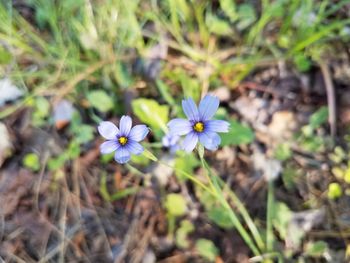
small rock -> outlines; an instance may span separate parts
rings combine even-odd
[[[296,119],[294,113],[289,111],[278,111],[280,112],[275,112],[273,115],[272,120],[268,127],[268,131],[270,135],[274,140],[285,141],[285,139],[291,138],[293,135],[293,131],[296,129],[297,125]]]
[[[321,209],[315,209],[294,213],[293,214],[288,225],[286,240],[285,240],[287,248],[293,249],[294,250],[298,249],[301,243],[302,239],[305,235],[308,232],[314,227],[324,222],[325,216],[325,211],[322,207]]]
[[[155,263],[156,261],[156,256],[154,252],[152,250],[148,249],[144,255],[142,261],[142,263]]]
[[[23,95],[23,91],[19,89],[19,88],[12,84],[10,79],[5,78],[0,80],[0,107],[4,105],[7,102],[13,101],[22,96]]]
[[[229,101],[231,97],[230,90],[229,91],[228,87],[224,86],[222,87],[218,87],[220,88],[215,89],[215,91],[213,91],[213,95],[217,96],[219,99],[219,100],[224,102]]]
[[[10,136],[7,128],[4,124],[0,122],[0,168],[6,158],[10,156],[13,148],[10,138]]]
[[[62,100],[54,107],[53,111],[53,115],[55,123],[55,125],[57,129],[61,129],[67,125],[71,120],[74,112],[75,110],[71,102],[70,102],[66,100]]]
[[[151,169],[150,173],[157,179],[160,184],[160,185],[164,186],[167,185],[170,177],[173,173],[173,169],[163,164],[161,164],[155,163],[151,168]],[[161,159],[161,161],[170,165],[171,166],[173,166],[175,161],[173,156],[168,154],[169,155],[164,155]]]
[[[273,159],[267,158],[265,154],[262,153],[258,150],[254,150],[254,152],[253,157],[252,157],[255,170],[260,171],[264,177],[266,181],[269,181],[274,180],[278,177],[282,170],[282,166],[280,161]]]
[[[221,150],[217,151],[217,152],[216,156],[218,160],[221,160],[226,161],[227,166],[230,167],[233,165],[236,158],[236,153],[232,147],[224,146]]]

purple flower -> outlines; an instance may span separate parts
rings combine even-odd
[[[169,148],[171,153],[177,152],[175,151],[178,150],[179,146],[178,144],[180,137],[181,136],[170,134],[172,133],[167,133],[162,139],[162,143],[164,147]]]
[[[132,119],[128,116],[122,116],[120,122],[119,128],[111,122],[107,121],[101,122],[98,128],[99,134],[108,140],[100,145],[100,150],[102,154],[108,154],[116,151],[114,157],[117,162],[123,164],[129,161],[131,157],[131,154],[140,155],[144,150],[144,149],[139,142],[145,138],[149,131],[148,127],[145,125],[137,125],[132,128]]]
[[[182,101],[182,105],[184,112],[188,119],[174,119],[169,122],[168,125],[171,134],[176,135],[186,135],[181,148],[187,152],[193,151],[198,141],[208,150],[216,150],[221,141],[220,136],[216,133],[221,132],[228,132],[229,128],[229,123],[222,120],[210,120],[216,112],[219,106],[219,100],[216,96],[207,95],[200,101],[198,109],[192,98],[189,98]]]

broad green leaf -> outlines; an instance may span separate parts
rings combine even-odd
[[[210,261],[210,262],[214,262],[219,253],[219,250],[211,240],[203,239],[198,239],[195,245],[195,247],[199,254],[204,258]]]
[[[40,126],[38,127],[45,125],[46,121],[45,118],[48,117],[48,116],[50,112],[50,104],[46,98],[42,97],[37,97],[34,102],[34,111],[32,115],[32,121],[35,127],[36,126]]]
[[[288,143],[282,143],[278,145],[277,146],[274,154],[276,159],[282,161],[288,160],[288,159],[292,157],[292,152]]]
[[[221,36],[226,36],[232,34],[232,30],[230,24],[226,21],[214,15],[209,13],[206,17],[206,23],[208,28],[211,33]]]
[[[305,250],[304,250],[306,255],[314,257],[321,257],[328,249],[328,244],[324,241],[318,241],[316,242],[310,242],[306,244]]]
[[[187,207],[186,202],[183,196],[179,194],[168,194],[165,201],[165,206],[169,215],[175,217],[183,216],[186,212],[187,211]]]
[[[282,238],[285,239],[287,235],[287,232],[288,224],[292,216],[292,212],[287,205],[281,202],[276,202],[274,206],[274,210],[272,212],[272,222],[274,227]]]
[[[257,17],[256,18],[255,10],[253,6],[249,4],[241,4],[238,9],[238,20],[237,27],[239,30],[243,30],[245,29],[253,23],[254,23]]]
[[[296,180],[299,178],[300,174],[300,173],[297,169],[297,168],[287,164],[287,165],[283,171],[282,174],[282,179],[285,186],[288,190],[290,190],[294,188]]]
[[[60,168],[64,165],[68,158],[66,153],[64,153],[54,158],[50,159],[48,162],[48,166],[49,170],[54,171]]]
[[[10,63],[12,59],[12,54],[6,50],[1,46],[0,47],[0,64],[4,64],[3,65]]]
[[[199,164],[199,162],[197,158],[192,154],[183,154],[183,155],[176,157],[175,162],[174,169],[175,167],[175,174],[179,180],[183,181],[187,180],[187,177],[184,176],[183,173],[179,172],[182,171],[191,174],[193,173],[194,168],[198,166]]]
[[[328,118],[328,108],[325,106],[323,106],[313,114],[311,115],[310,120],[310,124],[313,129],[317,129],[318,128],[323,124],[327,122]]]
[[[28,153],[30,154],[26,154],[23,160],[23,165],[27,168],[28,168],[33,171],[38,171],[40,168],[40,161],[38,155],[34,153]]]
[[[210,208],[207,212],[209,219],[219,226],[226,229],[230,229],[234,227],[234,226],[227,210],[226,210],[221,206],[217,206],[219,207],[214,207]]]
[[[293,57],[294,63],[299,71],[301,72],[305,72],[309,70],[311,66],[311,61],[303,54],[298,54]]]
[[[131,162],[135,164],[143,166],[147,166],[150,162],[150,159],[145,157],[144,155],[132,155],[131,158]]]
[[[106,92],[102,90],[98,90],[96,91],[92,91],[88,93],[87,98],[89,102],[90,102],[92,106],[101,112],[107,112],[113,109],[114,106],[112,98]]]
[[[152,128],[156,130],[162,129],[166,133],[167,129],[166,125],[168,121],[168,117],[169,107],[166,105],[161,105],[157,102],[155,100],[149,99],[139,98],[141,99],[137,99],[132,102],[132,107],[135,114],[142,122],[148,125]]]
[[[81,144],[86,143],[90,141],[94,138],[94,133],[95,129],[91,126],[90,125],[82,124],[79,129],[77,129],[74,133],[74,138],[78,144]]]
[[[254,134],[252,130],[252,129],[247,126],[241,124],[235,120],[234,120],[230,122],[230,132],[221,134],[221,137],[222,141],[221,145],[225,146],[226,145],[236,145],[247,144],[251,143],[254,139]]]
[[[190,244],[187,238],[188,234],[189,234],[194,231],[195,228],[193,224],[188,220],[182,220],[180,226],[176,232],[176,237],[175,241],[177,246],[180,248],[188,248]]]
[[[234,0],[220,0],[220,6],[222,10],[225,14],[228,18],[229,16],[230,21],[233,22],[237,19],[236,5]]]

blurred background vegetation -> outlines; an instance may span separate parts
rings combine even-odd
[[[349,145],[350,103],[350,0],[264,0],[260,1],[206,0],[56,0],[0,0],[0,194],[1,206],[0,257],[7,262],[276,262],[348,262],[350,229],[349,205],[350,187]],[[221,205],[186,179],[179,170],[189,173],[205,182],[204,172],[197,157],[179,152],[172,154],[159,143],[167,131],[166,124],[170,118],[183,115],[180,102],[185,96],[198,100],[209,91],[222,100],[216,118],[230,120],[231,132],[222,136],[222,147],[216,153],[207,153],[208,162],[221,180],[229,204],[252,233],[260,255],[250,250],[234,227],[232,219]],[[113,156],[99,156],[99,145],[102,141],[95,128],[101,120],[119,121],[119,116],[128,114],[151,127],[152,133],[144,145],[171,167],[153,163],[144,156],[134,156],[130,165],[120,166],[113,161]],[[273,204],[266,213],[269,199]],[[266,237],[272,232],[272,241]]]

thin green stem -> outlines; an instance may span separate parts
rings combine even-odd
[[[273,251],[274,241],[273,228],[272,223],[272,219],[274,207],[274,187],[273,182],[271,179],[268,183],[267,205],[267,219],[266,217],[267,224],[266,243],[268,252],[272,252]]]
[[[258,229],[253,221],[244,205],[233,191],[227,187],[226,186],[228,195],[231,199],[234,204],[237,208],[252,234],[255,241],[261,251],[264,251],[265,247],[265,245],[260,233]],[[221,188],[225,185],[223,181],[219,178],[218,178]]]
[[[224,196],[221,188],[217,179],[215,175],[213,175],[211,170],[209,166],[203,157],[200,155],[201,162],[204,169],[205,168],[206,169],[213,184],[216,190],[217,196],[216,196],[218,200],[221,204],[228,212],[230,218],[235,227],[239,233],[253,253],[257,256],[261,254],[259,250],[253,241],[249,234],[243,226],[240,221],[236,214],[234,212]]]

